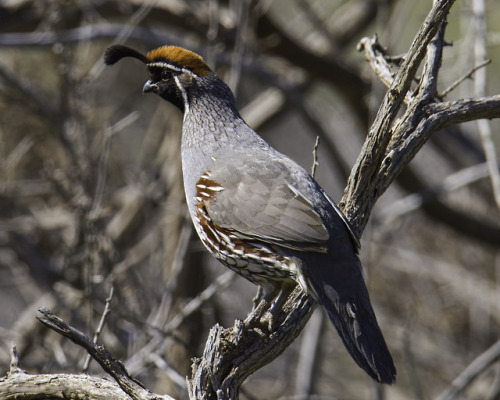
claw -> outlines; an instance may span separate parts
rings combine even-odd
[[[270,333],[277,327],[277,319],[284,304],[293,290],[295,285],[282,285],[284,286],[274,288],[265,292],[264,296],[262,296],[262,288],[258,291],[254,299],[254,305],[251,313],[245,321],[245,324],[250,327],[261,327],[266,324]]]
[[[284,305],[290,294],[294,290],[294,285],[283,285],[280,289],[278,295],[274,299],[269,310],[270,315],[269,320],[269,328],[272,332],[275,327],[275,323],[277,322],[277,318]]]

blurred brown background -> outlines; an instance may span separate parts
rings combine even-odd
[[[200,355],[209,329],[216,321],[227,327],[250,312],[256,287],[229,272],[205,253],[186,218],[180,166],[181,113],[154,95],[140,95],[147,76],[144,65],[130,59],[111,68],[103,66],[102,51],[116,41],[145,52],[162,44],[180,45],[200,53],[234,90],[244,117],[272,145],[310,170],[315,139],[320,135],[318,181],[336,201],[341,199],[346,180],[385,90],[355,47],[360,38],[376,33],[390,54],[403,55],[431,6],[430,1],[261,0],[49,1],[0,0],[0,309],[0,377],[8,371],[10,344],[17,344],[22,366],[29,372],[80,372],[86,356],[82,350],[46,329],[35,319],[37,307],[44,305],[92,337],[112,289],[111,311],[99,340],[127,365],[129,372],[155,391],[186,399],[184,383],[192,358]],[[472,360],[500,339],[500,213],[495,201],[477,123],[468,123],[437,133],[377,204],[362,238],[361,254],[374,307],[398,369],[398,384],[380,391],[350,359],[331,325],[316,312],[305,331],[281,357],[249,378],[243,389],[241,399],[325,399],[344,398],[435,399]],[[442,92],[486,58],[493,60],[486,68],[485,95],[500,94],[500,6],[496,0],[486,0],[486,56],[478,52],[477,18],[471,1],[457,1],[449,15],[446,39],[454,44],[445,50],[439,85]],[[498,362],[483,372],[463,396],[468,399],[500,399],[500,366]],[[474,79],[465,79],[446,99],[480,96]],[[500,151],[499,121],[490,121],[489,128]],[[193,299],[202,300],[187,316],[186,305]],[[103,373],[95,363],[90,364],[91,374]],[[312,371],[305,360],[313,356]]]

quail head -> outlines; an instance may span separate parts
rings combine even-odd
[[[396,370],[372,308],[357,254],[359,244],[342,212],[311,176],[293,160],[275,150],[247,125],[238,112],[233,94],[227,85],[209,67],[199,55],[180,47],[164,46],[153,50],[145,55],[125,46],[115,45],[105,50],[105,63],[111,65],[125,57],[133,57],[146,64],[150,77],[143,87],[143,93],[154,93],[178,107],[184,116],[181,148],[182,166],[187,204],[197,233],[208,250],[225,265],[257,285],[262,286],[267,296],[275,296],[283,286],[297,283],[323,307],[355,362],[370,376],[378,382],[391,384],[395,382]]]

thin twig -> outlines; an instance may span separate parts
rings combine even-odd
[[[161,357],[155,353],[149,355],[148,360],[161,370],[165,372],[165,373],[171,381],[177,385],[179,389],[184,391],[187,390],[185,377],[180,374],[176,370],[169,366],[165,359]]]
[[[171,333],[180,326],[185,319],[196,311],[211,298],[223,288],[227,287],[234,279],[236,275],[233,271],[227,271],[218,277],[215,282],[210,285],[197,296],[184,306],[180,311],[167,325],[163,333]]]
[[[174,400],[169,396],[160,396],[151,392],[146,389],[136,380],[130,376],[122,363],[114,358],[112,354],[102,346],[99,346],[84,334],[55,315],[51,313],[49,309],[43,307],[38,310],[44,317],[37,317],[44,325],[58,333],[68,338],[76,344],[84,348],[101,366],[106,372],[114,378],[123,391],[135,400],[151,400],[159,398]]]
[[[318,135],[316,138],[316,140],[313,149],[313,164],[311,170],[311,176],[314,177],[316,172],[316,170],[319,164],[318,161],[318,150],[320,139]]]
[[[187,212],[182,226],[177,245],[171,265],[168,279],[165,286],[165,296],[167,296],[164,306],[159,308],[158,315],[155,316],[153,325],[158,327],[163,328],[170,313],[173,302],[174,292],[178,285],[178,279],[185,262],[190,239],[193,233],[193,225],[188,211]]]
[[[488,170],[486,164],[482,163],[461,170],[446,177],[440,184],[418,193],[413,193],[396,201],[389,204],[380,211],[376,218],[383,218],[385,223],[390,223],[401,216],[417,209],[427,202],[439,196],[444,193],[448,193],[473,183],[488,176]]]
[[[14,343],[11,348],[11,355],[10,368],[8,374],[9,375],[22,372],[24,371],[20,368],[19,361],[19,357],[17,351],[16,345]]]
[[[125,128],[134,122],[138,117],[139,113],[134,111],[116,123],[111,127],[109,127],[104,130],[102,151],[99,160],[97,169],[96,186],[95,192],[92,201],[92,207],[89,213],[89,218],[92,220],[98,217],[101,210],[101,204],[105,189],[107,171],[107,167],[111,145],[112,136]]]
[[[136,27],[150,12],[157,1],[158,0],[149,0],[142,3],[138,9],[133,13],[127,22],[113,40],[113,44],[117,43],[121,43],[125,41],[132,33]],[[94,80],[103,72],[105,66],[104,61],[102,57],[100,57],[91,69],[87,75],[89,79]]]
[[[500,210],[500,172],[496,147],[492,135],[492,130],[489,121],[485,120],[478,120],[477,125],[480,135],[490,175],[490,179],[494,197],[497,206]],[[474,55],[476,64],[487,58],[486,47],[486,28],[485,7],[484,0],[473,0],[472,5],[476,27],[475,32]],[[484,97],[486,94],[486,88],[487,82],[486,69],[481,69],[476,74],[474,83],[475,95],[478,97]]]
[[[130,371],[134,372],[139,370],[142,365],[144,359],[148,359],[151,354],[162,352],[166,343],[165,337],[171,335],[182,324],[184,320],[197,310],[211,298],[222,289],[228,286],[237,275],[231,271],[227,271],[221,275],[210,285],[205,289],[195,298],[185,305],[173,319],[167,324],[163,330],[157,330],[157,334],[145,345],[127,361],[127,365]]]
[[[447,88],[437,95],[441,99],[445,99],[443,98],[452,91],[464,81],[467,79],[471,79],[476,71],[490,64],[491,60],[489,59],[484,61],[470,69],[471,70],[454,82]]]
[[[111,309],[110,305],[113,297],[114,291],[114,287],[112,286],[108,297],[106,300],[105,307],[103,312],[97,329],[94,335],[93,340],[95,342],[97,342],[104,326],[105,322],[106,319],[111,310]],[[90,354],[88,354],[81,372],[86,372],[88,369],[90,362],[91,358]]]

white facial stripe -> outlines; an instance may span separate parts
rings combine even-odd
[[[175,81],[180,91],[181,91],[184,103],[184,119],[185,119],[188,113],[189,109],[188,97],[185,89],[181,83],[180,84],[179,76],[174,76]]]
[[[184,69],[178,67],[168,63],[160,61],[155,61],[157,62],[152,62],[147,64],[148,68],[149,66],[156,67],[165,67],[175,71],[182,72]]]
[[[155,61],[157,62],[152,62],[147,64],[148,67],[159,67],[171,69],[171,70],[179,72],[186,72],[193,75],[197,76],[199,76],[189,69],[185,68],[181,68],[177,66],[161,61]]]

